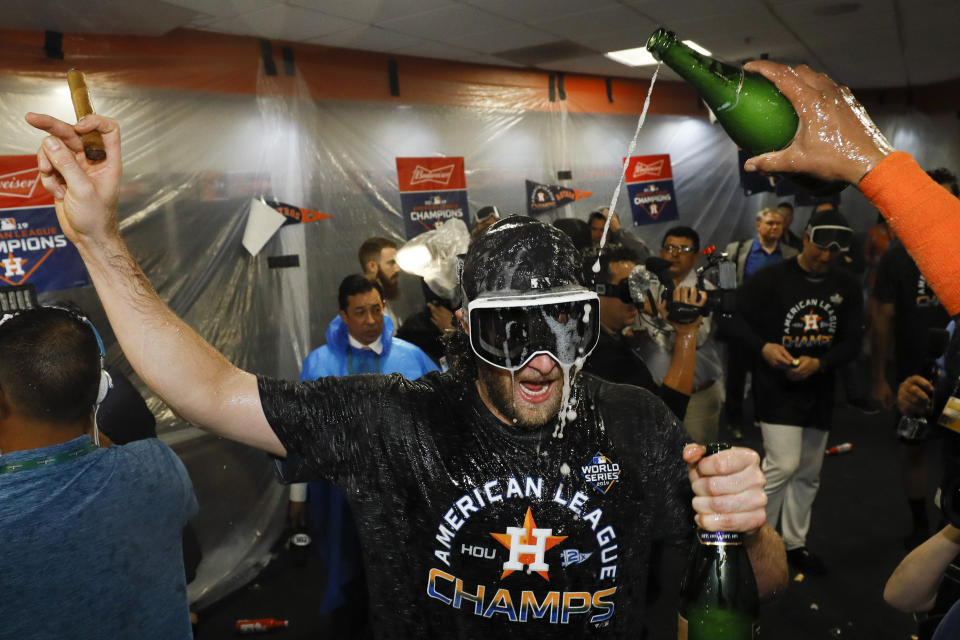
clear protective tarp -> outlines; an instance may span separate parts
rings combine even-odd
[[[98,84],[97,74],[87,75],[94,107],[121,122],[125,165],[120,207],[121,232],[159,294],[178,314],[238,366],[259,374],[296,379],[304,356],[323,342],[325,329],[337,311],[336,289],[343,276],[360,271],[356,250],[364,239],[378,235],[404,242],[395,157],[464,156],[470,211],[493,203],[504,214],[526,212],[524,180],[558,184],[557,171],[569,169],[573,178],[560,183],[595,195],[543,215],[546,219],[580,217],[609,203],[638,114],[591,113],[522,86],[484,86],[450,106],[402,101],[315,100],[304,77],[268,76],[260,63],[255,95],[152,88],[115,81]],[[188,465],[201,504],[196,524],[205,557],[189,590],[191,601],[202,608],[247,580],[269,559],[269,548],[282,528],[287,494],[274,480],[266,454],[207,435],[182,421],[134,377],[157,417],[160,437],[172,445]],[[696,228],[706,246],[754,235],[754,213],[779,199],[772,193],[746,198],[739,186],[736,148],[720,128],[703,117],[652,114],[640,135],[636,154],[670,154],[681,223]],[[0,76],[0,155],[33,153],[42,137],[23,122],[23,113],[35,110],[73,121],[65,80],[17,73]],[[914,153],[923,166],[960,168],[960,122],[952,115],[879,111],[873,114],[895,147]],[[280,201],[329,214],[333,218],[281,228],[254,258],[240,244],[252,198]],[[104,335],[110,363],[127,368],[92,287],[44,295],[45,299],[70,297],[86,309]],[[877,213],[853,188],[844,192],[842,208],[860,232],[873,223]],[[403,276],[400,299],[391,304],[401,318],[420,309],[423,303],[419,280]],[[647,243],[657,247],[668,223],[635,228]],[[298,267],[270,268],[269,256],[298,255]],[[625,192],[617,209],[626,227],[632,219]],[[800,232],[809,212],[798,209],[793,229]]]

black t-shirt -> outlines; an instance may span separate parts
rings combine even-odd
[[[894,332],[896,347],[896,374],[898,383],[911,375],[920,374],[926,354],[929,328],[945,328],[949,321],[949,316],[923,275],[903,246],[898,244],[884,252],[878,267],[874,295],[880,303],[894,303]]]
[[[259,389],[265,415],[285,447],[305,459],[314,472],[335,482],[343,489],[355,515],[371,593],[372,628],[378,638],[580,638],[637,636],[643,627],[646,572],[652,540],[687,542],[693,529],[690,489],[681,455],[686,436],[666,406],[649,392],[584,375],[574,386],[576,418],[565,426],[562,439],[553,437],[554,425],[527,430],[504,425],[484,406],[475,389],[466,390],[446,374],[432,373],[412,382],[400,376],[355,376],[296,383],[260,378]]]
[[[611,382],[633,385],[651,391],[665,402],[676,417],[683,421],[690,396],[662,384],[657,384],[645,363],[625,342],[622,337],[615,335],[601,327],[598,343],[584,364],[584,371],[591,373]]]
[[[824,276],[813,277],[800,267],[796,258],[768,266],[747,279],[736,295],[738,316],[732,324],[733,334],[757,356],[755,387],[758,419],[766,423],[805,426],[826,429],[830,428],[833,405],[833,370],[856,357],[860,348],[862,313],[862,295],[856,280],[844,270],[836,268]],[[802,382],[788,379],[785,372],[771,367],[759,355],[764,344],[769,342],[783,345],[795,358],[806,356],[820,358],[820,370]]]

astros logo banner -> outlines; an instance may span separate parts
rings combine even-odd
[[[679,216],[674,188],[671,163],[668,153],[659,155],[637,156],[630,157],[624,177],[629,196],[635,226],[677,220]]]
[[[402,212],[404,217],[407,237],[411,238],[424,232],[435,228],[450,219],[462,219],[469,228],[470,224],[463,157],[435,157],[403,158],[397,157],[396,162]]]
[[[35,155],[0,157],[0,287],[27,284],[33,284],[39,292],[77,287],[89,284],[89,278],[76,249],[63,234],[56,217],[52,198],[41,185]]]

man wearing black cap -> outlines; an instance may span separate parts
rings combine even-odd
[[[362,375],[297,383],[257,377],[234,366],[163,305],[126,249],[116,226],[116,205],[121,169],[117,123],[101,116],[88,116],[104,137],[108,159],[94,168],[75,156],[81,140],[72,125],[42,117],[34,122],[56,135],[45,140],[40,163],[44,184],[55,192],[65,231],[79,246],[121,344],[141,377],[180,415],[203,428],[281,456],[299,454],[313,473],[342,485],[353,508],[369,578],[371,626],[377,637],[577,637],[642,635],[647,562],[653,540],[684,542],[692,538],[693,518],[702,529],[741,532],[762,594],[770,594],[786,584],[786,566],[780,539],[766,524],[758,454],[739,447],[704,458],[705,447],[685,444],[684,432],[664,404],[645,390],[612,384],[578,373],[598,338],[597,294],[583,286],[578,253],[562,231],[529,218],[509,218],[493,225],[471,245],[462,268],[459,328],[449,344],[451,374],[432,373],[412,382],[399,375]]]
[[[819,476],[832,415],[835,370],[857,356],[860,344],[862,301],[859,286],[852,276],[835,266],[843,251],[849,248],[853,231],[840,211],[833,209],[814,213],[803,235],[803,251],[794,259],[780,262],[760,271],[746,281],[737,295],[738,315],[729,328],[747,349],[759,356],[755,375],[758,418],[762,428],[765,453],[763,467],[767,477],[767,518],[772,527],[780,522],[789,562],[801,570],[815,575],[826,572],[823,562],[805,548],[812,507],[819,485]]]

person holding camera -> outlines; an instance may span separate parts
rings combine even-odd
[[[584,366],[585,371],[619,384],[629,384],[650,390],[663,400],[678,419],[683,420],[692,390],[696,355],[696,337],[701,318],[689,323],[670,323],[677,332],[670,365],[662,383],[657,384],[646,364],[631,347],[628,334],[639,313],[660,314],[664,309],[651,309],[648,302],[644,310],[640,310],[629,292],[628,277],[637,266],[639,259],[633,250],[622,245],[607,245],[600,253],[588,252],[584,257],[583,270],[585,280],[592,283],[599,296],[600,332],[597,345]],[[701,307],[707,296],[695,289],[683,287],[674,290],[673,300]],[[599,259],[600,270],[595,274],[592,269]]]
[[[812,574],[826,573],[824,562],[805,548],[812,507],[819,485],[819,476],[832,417],[835,370],[856,357],[860,346],[862,299],[858,282],[847,272],[835,267],[842,252],[849,248],[853,232],[843,215],[835,209],[813,214],[803,235],[803,251],[795,258],[764,268],[746,281],[737,294],[737,313],[727,329],[733,338],[758,357],[754,374],[757,415],[762,430],[764,451],[763,469],[766,474],[767,516],[772,527],[780,523],[789,561],[799,570]]]
[[[960,439],[960,432],[932,426],[941,435],[943,468],[937,502],[948,524],[910,552],[892,573],[884,590],[884,600],[899,610],[915,613],[919,623],[918,634],[921,640],[943,640],[960,636],[960,564],[956,561],[960,552]],[[960,336],[953,321],[948,327],[952,336],[941,363],[940,375],[934,380],[918,375],[908,376],[899,386],[896,397],[897,408],[902,415],[923,416],[931,426],[944,411],[949,399],[957,395],[956,382],[960,377]]]
[[[722,364],[717,347],[711,333],[711,321],[704,316],[696,333],[696,355],[693,385],[683,425],[689,435],[697,442],[713,442],[718,438],[719,422],[723,399]],[[660,259],[670,263],[668,268],[659,274],[662,280],[669,280],[667,289],[698,288],[698,279],[695,268],[699,259],[700,237],[691,227],[677,226],[666,231],[661,245]],[[683,338],[674,324],[641,314],[638,318],[639,336],[638,351],[659,384],[665,380],[670,368],[676,341]],[[704,283],[706,289],[714,288],[710,283]]]

